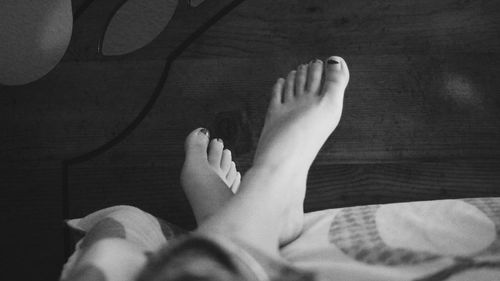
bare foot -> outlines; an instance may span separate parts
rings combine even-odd
[[[202,223],[196,231],[202,234],[223,236],[247,243],[258,249],[279,258],[278,247],[290,242],[301,233],[303,225],[303,202],[305,195],[307,174],[311,164],[321,147],[339,123],[342,110],[344,92],[349,79],[349,72],[346,63],[341,57],[329,57],[325,64],[319,60],[300,66],[289,74],[286,80],[281,78],[275,84],[264,127],[260,137],[253,165],[246,173],[242,180],[238,193],[211,217]]]
[[[218,139],[209,140],[209,135],[207,129],[199,128],[190,133],[185,142],[186,157],[181,175],[181,184],[193,210],[197,223],[199,224],[216,211],[235,194],[239,187],[241,179],[240,173],[236,170],[236,166],[232,159],[231,153],[228,149],[224,149],[222,140]]]
[[[286,201],[289,215],[288,224],[286,224],[280,238],[281,243],[285,243],[297,237],[302,230],[303,214],[303,202],[305,197],[307,173],[315,157],[324,143],[339,123],[342,111],[344,92],[349,79],[349,73],[347,65],[341,57],[331,56],[325,64],[320,60],[313,61],[308,64],[299,65],[297,69],[290,72],[286,79],[280,78],[273,87],[272,95],[265,123],[258,145],[254,160],[254,167],[267,167],[287,178],[292,179],[282,192],[287,195]]]
[[[297,70],[292,70],[285,79],[279,78],[274,86],[264,126],[259,142],[254,160],[254,165],[278,166],[289,165],[294,167],[309,168],[323,144],[339,123],[342,111],[344,92],[349,79],[349,72],[346,64],[341,57],[331,56],[325,64],[320,60],[313,61],[308,64],[299,65]],[[324,81],[322,86],[321,84],[323,74]]]

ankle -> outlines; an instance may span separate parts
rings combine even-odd
[[[286,214],[288,209],[291,205],[295,206],[297,202],[303,202],[305,195],[305,189],[307,178],[307,172],[296,171],[280,166],[275,167],[263,166],[252,166],[246,173],[242,181],[239,193],[246,198],[262,201],[264,196],[266,202],[273,202],[269,205],[270,213],[280,214],[278,216]]]
[[[255,160],[252,166],[248,171],[247,174],[251,171],[256,175],[270,179],[279,177],[299,179],[302,178],[307,177],[307,173],[309,169],[310,165],[307,161],[302,160],[292,161],[262,161],[259,160]]]

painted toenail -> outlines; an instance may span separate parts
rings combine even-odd
[[[339,62],[335,60],[331,59],[329,59],[328,58],[327,63],[331,65],[334,64],[339,64]]]
[[[210,136],[208,129],[204,128],[202,128],[198,131],[201,133],[205,135],[209,138],[209,134]]]

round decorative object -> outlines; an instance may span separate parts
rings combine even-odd
[[[42,77],[55,67],[63,56],[70,42],[73,24],[71,0],[46,0],[42,1],[20,0],[1,0],[0,6],[0,84],[9,85],[17,85],[29,83]]]

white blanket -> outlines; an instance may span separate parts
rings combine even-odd
[[[471,199],[444,200],[364,206],[325,210],[306,214],[304,229],[299,238],[281,249],[282,258],[297,268],[315,272],[320,280],[367,280],[371,281],[408,280],[488,281],[500,280],[500,198],[475,198]],[[87,233],[77,245],[75,252],[63,269],[61,280],[91,280],[75,278],[83,275],[92,276],[93,280],[133,280],[146,262],[148,253],[154,252],[182,233],[178,228],[164,222],[149,214],[131,206],[117,206],[92,213],[85,218],[68,221],[71,227]]]

